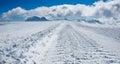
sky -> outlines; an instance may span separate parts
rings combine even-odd
[[[21,7],[28,10],[36,8],[36,7],[45,6],[49,7],[52,6],[66,4],[75,4],[73,5],[78,4],[80,4],[91,5],[95,2],[99,0],[0,0],[0,14],[4,12],[6,12],[11,9],[18,7]],[[107,0],[103,0],[105,1]]]
[[[104,0],[0,0],[0,21],[24,21],[28,18],[34,16],[42,17],[46,17],[49,20],[54,20],[58,19],[62,20],[66,18],[70,20],[77,20],[83,18],[83,17],[87,19],[89,18],[93,18],[98,20],[102,22],[103,23],[113,23],[120,22],[120,0],[106,0],[108,1]]]

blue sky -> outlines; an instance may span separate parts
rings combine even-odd
[[[92,5],[92,3],[93,3],[99,0],[0,0],[0,14],[4,12],[6,12],[11,9],[13,8],[20,7],[21,7],[28,10],[31,9],[33,9],[37,7],[44,6],[49,6],[47,7],[56,5],[69,4],[79,4]]]

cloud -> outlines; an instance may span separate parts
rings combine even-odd
[[[27,11],[21,8],[22,7],[19,7],[15,8],[11,10],[9,10],[9,11],[2,14],[2,18],[6,20],[20,20],[24,19],[24,15]]]
[[[111,2],[111,0],[107,2],[102,2],[102,1],[94,3],[96,9],[95,14],[94,16],[98,17],[101,21],[104,20],[109,22],[112,21],[116,22],[120,22],[120,12],[119,14],[120,10],[120,4],[119,0],[112,0]]]
[[[71,19],[77,19],[81,17],[87,17],[96,18],[104,22],[107,21],[105,22],[114,21],[120,21],[120,13],[119,15],[120,9],[120,4],[119,0],[108,0],[107,2],[99,1],[94,3],[94,4],[90,6],[82,4],[71,5],[67,4],[54,6],[48,7],[38,7],[34,9],[28,10],[26,10],[20,7],[15,8],[11,10],[9,10],[9,11],[2,14],[2,18],[9,20],[24,20],[28,17],[33,16],[38,16],[42,17],[43,16],[48,18],[49,19],[62,19],[66,18]]]

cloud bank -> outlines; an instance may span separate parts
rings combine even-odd
[[[73,5],[67,4],[54,6],[48,7],[38,7],[34,9],[28,10],[26,10],[20,7],[18,7],[8,11],[8,12],[3,13],[1,17],[3,18],[1,19],[10,20],[24,20],[29,17],[32,16],[36,16],[43,17],[43,16],[51,20],[58,19],[65,19],[63,18],[72,19],[79,19],[81,17],[86,17],[99,19],[100,21],[105,23],[106,22],[120,22],[120,1],[118,0],[110,0],[106,2],[100,1],[93,3],[93,5],[87,6],[89,5],[79,4]]]

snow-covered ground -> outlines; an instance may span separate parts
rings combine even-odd
[[[74,22],[56,21],[49,21],[47,22],[16,22],[0,23],[0,64],[120,64],[120,26],[119,24],[115,25],[97,24],[91,24],[78,22]]]

